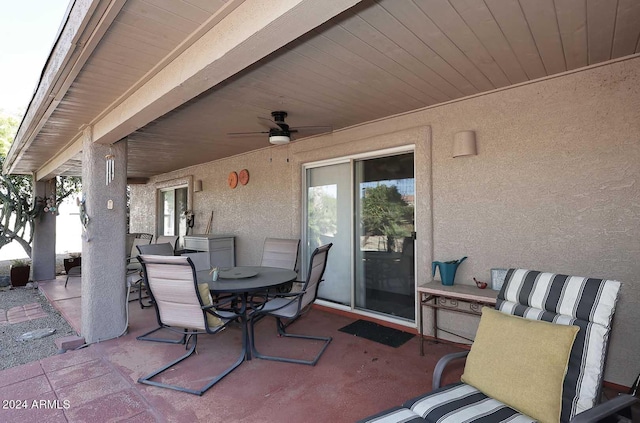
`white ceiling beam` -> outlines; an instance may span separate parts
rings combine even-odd
[[[68,19],[61,31],[44,69],[43,74],[32,99],[32,104],[41,104],[38,108],[29,108],[15,138],[21,142],[13,144],[8,154],[4,167],[5,173],[11,173],[23,154],[30,146],[41,129],[55,110],[80,71],[93,52],[124,4],[127,0],[86,0],[74,2],[74,7],[70,10]]]
[[[360,2],[360,0],[334,0],[330,2],[320,2],[316,0],[247,0],[236,8],[185,50],[107,113],[91,124],[94,129],[94,142],[109,144],[115,142],[227,79],[306,33]]]
[[[34,174],[35,181],[47,180],[58,175],[61,172],[58,172],[59,168],[63,167],[67,162],[75,157],[82,152],[83,143],[82,141],[82,137],[78,137],[57,153],[54,157],[49,160],[39,169]]]

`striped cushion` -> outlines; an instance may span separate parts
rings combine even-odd
[[[447,423],[473,422],[484,423],[532,423],[537,421],[522,414],[500,402],[488,397],[472,386],[461,383],[457,383],[436,390],[408,401],[404,404],[404,408],[396,407],[377,414],[357,423],[395,423],[414,422]]]
[[[434,391],[406,402],[404,406],[424,418],[427,422],[450,423],[480,421],[484,423],[517,422],[536,422],[531,418],[522,414],[500,402],[485,395],[472,386],[460,382]]]
[[[384,411],[368,417],[368,418],[359,421],[356,423],[412,423],[427,422],[411,410],[407,408],[399,407],[394,407]]]
[[[542,320],[567,325],[576,325],[581,328],[574,343],[569,360],[569,364],[563,387],[563,403],[561,417],[561,422],[567,422],[577,414],[591,408],[596,404],[602,380],[604,363],[613,313],[621,284],[617,281],[563,275],[518,269],[510,269],[507,273],[504,284],[498,296],[496,308],[505,313],[519,316],[534,320]]]

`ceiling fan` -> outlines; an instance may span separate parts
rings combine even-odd
[[[319,130],[321,132],[328,132],[332,130],[332,127],[328,126],[311,126],[291,127],[284,121],[287,116],[287,112],[283,111],[273,111],[271,113],[272,119],[262,117],[258,117],[261,123],[269,127],[269,131],[245,132],[228,133],[228,135],[237,136],[245,136],[260,134],[268,134],[269,140],[270,143],[276,145],[286,144],[290,142],[292,138],[291,134],[303,131]]]

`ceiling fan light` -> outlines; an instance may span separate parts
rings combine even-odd
[[[270,135],[269,138],[269,142],[272,144],[277,145],[286,144],[290,142],[290,137],[285,135]]]

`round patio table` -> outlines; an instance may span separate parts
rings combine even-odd
[[[248,299],[250,295],[265,291],[295,280],[298,277],[296,272],[288,269],[271,267],[253,266],[238,266],[240,267],[226,268],[221,269],[221,274],[230,276],[232,278],[227,279],[219,277],[217,281],[213,281],[209,270],[201,270],[196,273],[198,283],[207,283],[212,294],[236,294],[241,301],[240,311],[243,333],[243,347],[246,360],[251,360],[250,343],[248,332]],[[241,277],[243,274],[248,275],[254,275],[247,277]]]
[[[225,268],[221,269],[221,273],[234,274],[233,269],[248,274],[256,273],[255,276],[240,278],[233,278],[227,279],[219,277],[217,281],[213,281],[209,270],[197,271],[197,277],[198,283],[208,283],[211,292],[215,294],[230,293],[245,293],[249,294],[254,293],[279,286],[285,283],[295,280],[298,274],[292,270],[272,267],[250,266],[240,266],[227,269]]]

